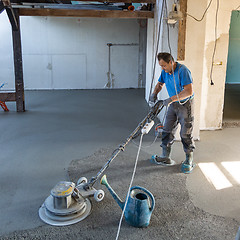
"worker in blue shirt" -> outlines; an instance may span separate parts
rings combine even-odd
[[[195,147],[192,134],[194,118],[193,113],[193,99],[194,95],[193,90],[193,83],[191,73],[187,67],[174,61],[173,57],[169,53],[163,52],[157,55],[158,60],[162,70],[161,74],[152,94],[151,94],[148,101],[154,103],[157,99],[157,95],[162,89],[165,83],[169,98],[163,100],[163,105],[167,107],[166,119],[163,127],[162,138],[162,153],[160,156],[154,155],[152,158],[156,164],[169,165],[175,164],[174,163],[170,156],[171,150],[171,146],[174,141],[174,135],[175,135],[178,123],[180,123],[181,127],[180,134],[183,147],[186,157],[185,161],[183,161],[181,166],[182,172],[186,173],[190,173],[193,169],[195,165],[193,162],[193,151]]]

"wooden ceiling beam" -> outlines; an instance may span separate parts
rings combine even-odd
[[[20,8],[19,11],[19,15],[22,16],[45,16],[66,17],[96,17],[105,18],[129,18],[142,19],[153,18],[154,16],[154,12],[150,11],[143,11],[113,10],[80,10],[70,9],[72,10],[66,9],[36,9]]]
[[[139,0],[97,0],[97,2],[107,2],[120,3],[118,2],[125,3],[156,3],[156,0],[141,0],[143,1]],[[86,0],[86,1],[92,2],[94,0]],[[80,0],[80,3],[82,1],[86,2],[85,1],[85,0],[84,0]],[[61,0],[61,2],[63,2],[66,0]],[[79,0],[72,0],[75,1],[79,1]]]
[[[4,102],[15,101],[16,101],[16,93],[14,92],[0,92],[0,101]]]
[[[154,3],[155,5],[156,1],[157,0],[98,0],[93,2],[98,2],[115,3],[120,3],[118,2],[125,3]],[[12,3],[18,3],[16,4],[27,3],[54,3],[56,4],[57,2],[48,1],[44,0],[26,0],[22,1],[16,0],[12,0]],[[73,0],[75,1],[92,2],[94,1],[92,0]],[[69,3],[69,0],[60,0],[61,3]]]

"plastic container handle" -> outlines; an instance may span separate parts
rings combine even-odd
[[[138,189],[143,191],[151,198],[152,206],[150,208],[151,213],[154,209],[155,207],[155,200],[151,192],[144,188],[139,186],[135,186],[131,188],[131,190]]]

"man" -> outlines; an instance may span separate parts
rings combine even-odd
[[[194,117],[193,116],[193,83],[190,71],[187,67],[178,63],[174,61],[173,57],[168,53],[162,52],[157,55],[159,63],[162,69],[161,74],[153,92],[149,98],[149,102],[155,102],[157,99],[157,95],[162,89],[165,83],[169,98],[163,100],[163,105],[167,107],[167,112],[162,134],[162,153],[159,158],[156,154],[152,157],[155,163],[159,164],[168,165],[172,165],[173,162],[170,156],[171,150],[171,146],[174,141],[174,136],[179,122],[181,126],[180,134],[183,147],[186,157],[185,161],[182,163],[181,168],[184,173],[188,173],[191,172],[194,166],[193,161],[193,151],[195,148],[192,135]]]

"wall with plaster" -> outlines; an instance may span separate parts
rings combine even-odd
[[[193,79],[194,95],[195,93],[194,100],[194,107],[195,113],[194,111],[195,123],[195,134],[198,134],[198,138],[200,138],[200,125],[201,109],[201,105],[203,82],[202,83],[203,75],[203,65],[205,42],[206,22],[205,17],[202,22],[197,22],[189,17],[187,17],[186,22],[186,31],[185,54],[185,59],[183,63],[188,66],[191,71]],[[200,19],[207,6],[207,1],[202,1],[196,5],[196,1],[187,1],[187,12],[192,15]]]
[[[226,70],[228,53],[230,21],[232,10],[236,9],[239,5],[239,1],[237,0],[226,1],[220,0],[217,22],[217,38],[216,53],[214,58],[214,62],[212,78],[215,85],[211,85],[210,75],[212,58],[215,38],[215,23],[217,4],[217,0],[212,2],[212,3],[203,21],[199,23],[191,18],[187,17],[186,61],[191,67],[193,73],[196,77],[197,87],[195,91],[197,94],[197,101],[201,101],[200,111],[198,112],[199,124],[200,129],[207,130],[221,129],[222,125],[222,118],[224,99],[224,95],[226,76]],[[198,18],[200,18],[210,1],[208,0],[197,2],[193,0],[188,0],[188,13]],[[224,63],[221,65],[216,65],[220,62]]]
[[[231,15],[232,11],[239,7],[239,0],[224,1],[220,0],[218,15],[216,52],[215,54],[212,78],[215,85],[210,85],[210,75],[212,60],[215,38],[215,24],[217,0],[213,0],[211,5],[203,21],[198,22],[187,15],[186,31],[185,60],[180,62],[187,66],[191,71],[194,83],[195,101],[195,117],[194,138],[199,138],[199,130],[210,130],[221,129],[222,125],[222,119],[224,99],[227,59],[228,55],[229,33]],[[147,53],[152,57],[147,64],[148,74],[150,74],[155,54],[153,47],[151,46],[152,42],[156,41],[156,37],[154,37],[156,33],[156,25],[159,17],[160,9],[157,8],[154,22],[149,22],[152,26],[148,28],[148,40]],[[211,0],[194,1],[196,0],[188,0],[187,5],[187,12],[195,17],[199,19],[201,18],[210,1]],[[166,37],[164,37],[164,29],[162,29],[161,37],[162,43],[160,50],[164,50],[164,42],[166,44]],[[148,99],[151,78],[147,78],[146,99]],[[176,53],[177,42],[171,44],[176,48],[172,51],[174,57]],[[162,0],[159,0],[159,5],[161,4]],[[217,64],[222,61],[222,65]],[[169,1],[169,5],[173,2]],[[155,83],[157,79],[155,76]]]
[[[108,81],[108,57],[109,51],[107,43],[115,43],[128,44],[134,43],[139,44],[139,21],[135,19],[117,19],[95,18],[70,18],[48,17],[20,17],[23,60],[23,69],[25,89],[93,89],[104,88]],[[139,45],[135,46],[115,46],[111,47],[111,71],[113,75],[115,88],[121,88],[138,87],[138,77]],[[0,59],[0,67],[1,75],[0,84],[5,82],[6,84],[2,90],[13,90],[15,84],[14,80],[12,46],[11,27],[5,11],[0,16],[0,48],[1,52]]]

